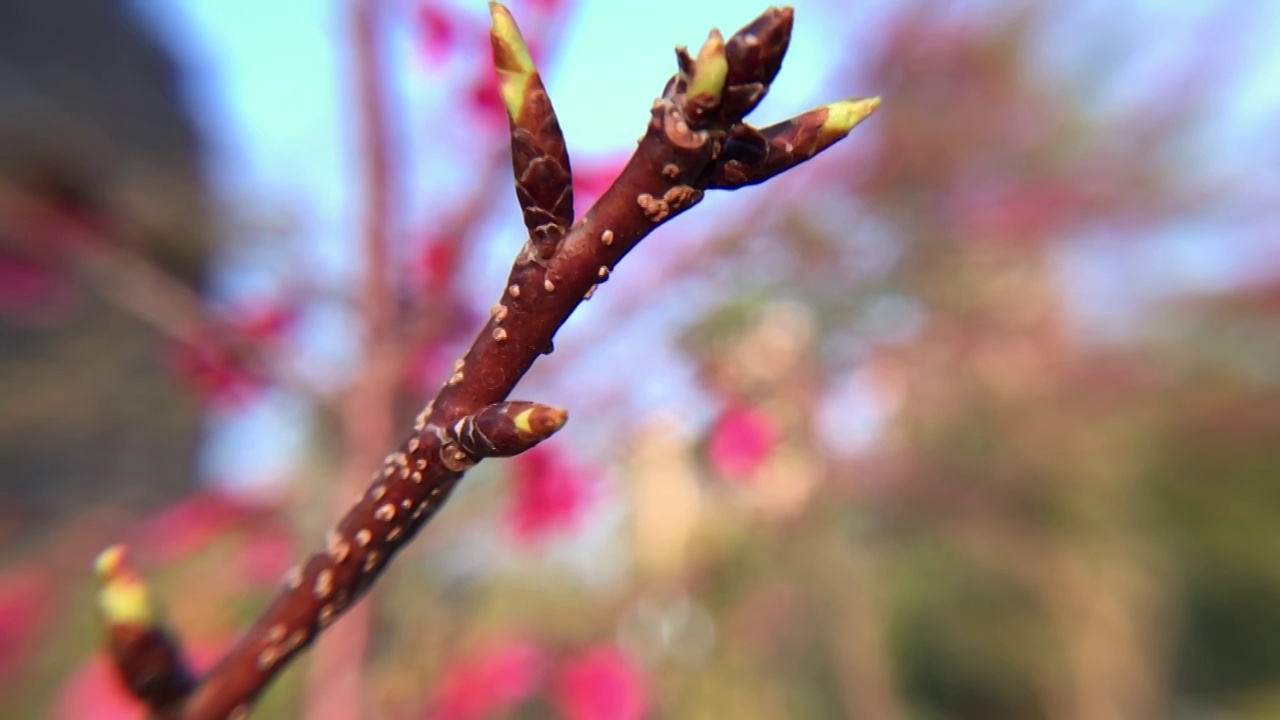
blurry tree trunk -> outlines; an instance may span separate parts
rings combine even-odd
[[[1171,614],[1167,594],[1157,585],[1160,573],[1142,561],[1150,556],[1130,538],[1090,539],[1088,549],[1057,540],[1050,566],[1038,588],[1063,640],[1069,672],[1068,687],[1051,717],[1062,720],[1154,720],[1168,716],[1167,662]]]
[[[874,718],[881,720],[899,720],[905,717],[895,675],[894,663],[885,640],[886,621],[873,590],[876,586],[875,557],[863,542],[846,538],[832,532],[823,541],[818,551],[819,561],[812,565],[823,573],[815,582],[835,583],[821,590],[822,612],[831,618],[836,631],[829,639],[844,697],[845,717],[851,720]]]
[[[364,266],[359,307],[363,338],[361,364],[341,408],[343,462],[338,476],[339,492],[333,494],[335,514],[343,512],[350,504],[349,498],[366,487],[369,468],[376,468],[387,448],[393,447],[397,438],[394,416],[399,387],[401,353],[397,340],[397,307],[389,272],[388,232],[392,213],[391,173],[389,168],[380,33],[380,7],[377,0],[365,0],[353,4],[351,18],[355,92],[360,118],[365,195],[363,253]],[[313,654],[303,714],[309,720],[362,720],[368,716],[360,681],[375,604],[358,604],[332,629],[328,642],[319,644]]]
[[[368,468],[377,466],[384,450],[394,442],[395,435],[391,410],[396,394],[396,373],[389,355],[376,353],[363,364],[361,381],[353,386],[342,408],[343,464],[337,477],[340,490],[334,497],[334,508],[340,512],[352,494],[360,492],[367,478]],[[368,707],[361,689],[361,671],[366,653],[375,604],[361,603],[353,607],[329,632],[326,642],[318,644],[312,654],[302,717],[312,720],[365,720]]]

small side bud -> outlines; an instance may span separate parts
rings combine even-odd
[[[728,64],[726,56],[724,39],[718,29],[713,29],[694,62],[692,76],[687,92],[689,97],[712,106],[718,103],[723,92],[728,71]]]
[[[158,622],[145,582],[128,561],[126,549],[118,544],[105,550],[95,560],[94,569],[99,585],[97,601],[105,626],[106,648],[119,674],[132,694],[150,708],[152,716],[167,717],[194,688],[195,680],[176,644]]]
[[[145,628],[154,626],[155,618],[147,586],[140,575],[129,565],[126,548],[121,544],[105,549],[95,560],[94,567],[99,584],[98,607],[108,626],[123,625]]]
[[[527,401],[509,401],[491,405],[474,414],[463,418],[453,425],[448,434],[453,441],[466,453],[477,460],[486,457],[508,457],[524,452],[548,438],[564,426],[567,419],[567,412],[561,409]]]
[[[872,114],[880,105],[880,98],[874,97],[837,102],[807,112],[788,120],[756,131],[748,126],[735,127],[713,173],[709,188],[731,189],[760,183],[797,166],[814,157],[848,135],[852,129]]]

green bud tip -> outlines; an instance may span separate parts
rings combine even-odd
[[[719,101],[727,78],[728,67],[724,39],[718,29],[713,29],[699,52],[694,64],[694,70],[687,93],[691,97],[702,95],[708,96],[714,101]]]
[[[143,581],[129,565],[124,545],[116,545],[103,551],[95,560],[94,569],[100,585],[97,598],[100,611],[109,625],[126,624],[140,626],[151,626],[155,622],[147,588]]]
[[[823,130],[829,133],[838,134],[842,136],[848,133],[857,125],[875,112],[881,102],[880,97],[871,97],[837,102],[826,106],[828,115],[823,124]]]
[[[96,558],[94,562],[94,572],[99,581],[105,583],[118,576],[126,566],[126,549],[124,545],[114,545],[102,551]]]
[[[561,429],[567,420],[568,412],[562,409],[538,404],[519,413],[514,419],[514,423],[518,431],[523,435],[545,438]]]
[[[514,121],[518,118],[524,103],[529,78],[536,73],[536,68],[525,42],[509,10],[499,2],[489,2],[492,21],[491,34],[495,67],[498,73],[500,94],[510,118]]]

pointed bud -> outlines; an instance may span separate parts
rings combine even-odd
[[[528,407],[518,412],[512,420],[518,434],[524,439],[538,442],[549,437],[563,427],[567,420],[567,411],[561,409],[534,403],[530,403]]]
[[[500,93],[510,121],[513,172],[517,199],[522,210],[534,254],[539,260],[546,261],[553,256],[572,223],[574,213],[571,169],[564,138],[556,115],[527,47],[511,14],[502,4],[490,2],[492,19],[491,40]]]
[[[823,125],[823,137],[819,151],[839,140],[845,136],[857,125],[872,115],[879,106],[882,100],[878,97],[872,97],[838,102],[826,105],[828,116]]]
[[[694,62],[692,75],[686,94],[693,99],[706,98],[702,101],[709,106],[717,105],[723,92],[728,70],[728,64],[725,53],[725,45],[723,37],[718,29],[713,29]]]
[[[710,188],[731,189],[763,182],[812,158],[846,136],[856,126],[872,114],[880,106],[880,98],[874,97],[838,102],[812,110],[783,122],[757,131],[745,126],[736,127],[719,159],[710,184]]]
[[[725,45],[728,65],[725,95],[722,105],[723,116],[731,120],[739,120],[756,107],[765,95],[778,73],[789,45],[795,12],[789,7],[771,7],[750,23],[731,36]]]
[[[490,33],[495,65],[498,75],[500,93],[512,123],[518,122],[524,103],[529,80],[537,71],[526,44],[509,10],[499,2],[489,2],[492,24]]]
[[[477,460],[486,457],[507,457],[519,454],[535,446],[562,428],[567,420],[567,412],[561,409],[527,401],[509,401],[491,405],[472,415],[465,417],[454,424],[449,433],[450,438],[465,452]]]

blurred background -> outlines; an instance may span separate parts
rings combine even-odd
[[[882,95],[879,113],[820,159],[763,186],[715,196],[648,238],[573,319],[515,396],[569,408],[569,426],[534,453],[482,464],[367,598],[273,684],[255,717],[392,720],[727,718],[989,719],[1280,718],[1280,99],[1277,3],[921,2],[799,0],[793,46],[774,91],[752,118],[762,126],[840,97]],[[484,3],[440,0],[135,0],[131,2],[0,0],[0,715],[7,718],[140,719],[100,655],[89,563],[103,546],[127,541],[196,665],[212,663],[265,604],[283,571],[311,549],[439,385],[493,303],[524,233],[511,189],[505,119],[493,88]],[[736,1],[511,0],[548,83],[571,149],[580,213],[619,171],[673,67],[672,44],[698,45],[712,25],[732,32],[765,7]]]

